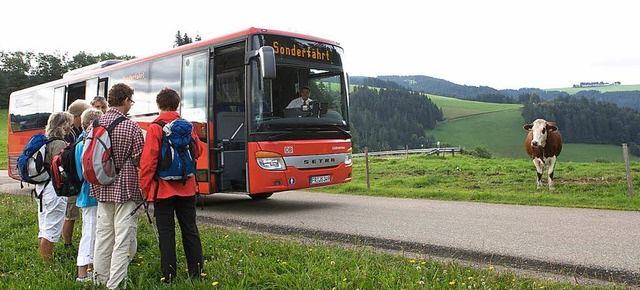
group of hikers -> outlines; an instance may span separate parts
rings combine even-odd
[[[50,114],[44,135],[50,140],[44,146],[44,164],[56,164],[54,158],[66,150],[75,150],[75,173],[81,181],[81,187],[75,194],[61,194],[53,181],[36,183],[34,191],[39,198],[38,223],[39,227],[38,240],[40,254],[45,261],[52,261],[54,246],[62,236],[65,247],[74,248],[72,241],[75,221],[82,217],[82,234],[78,246],[76,281],[83,282],[91,281],[112,290],[120,286],[126,288],[128,267],[137,250],[138,208],[153,201],[153,212],[156,222],[161,260],[161,281],[170,282],[177,276],[176,266],[175,217],[179,223],[189,276],[198,280],[203,274],[203,257],[201,241],[196,223],[196,203],[197,183],[194,175],[195,161],[202,153],[203,146],[191,124],[182,118],[177,111],[182,98],[174,89],[164,88],[155,96],[160,115],[148,127],[144,138],[142,128],[126,116],[134,104],[134,89],[124,83],[114,84],[106,97],[98,96],[91,101],[77,100],[70,104],[66,112],[58,112]],[[183,171],[168,177],[158,173],[172,166],[169,162],[180,162],[171,158],[172,150],[166,146],[175,146],[168,137],[185,123],[189,161],[179,167],[192,166],[194,172]],[[87,151],[96,150],[91,144],[100,138],[100,129],[107,131],[110,147],[99,154],[110,154],[116,174],[106,183],[101,176],[89,178],[87,172],[92,171],[103,174],[93,166],[101,166],[100,155],[92,160]],[[183,161],[185,152],[179,152]]]

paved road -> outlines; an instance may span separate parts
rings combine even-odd
[[[205,209],[197,212],[201,220],[217,224],[279,234],[292,234],[307,237],[345,242],[357,241],[384,248],[422,253],[426,256],[448,257],[532,270],[538,270],[583,278],[594,278],[640,286],[640,212],[491,204],[370,197],[291,191],[274,194],[269,200],[252,200],[243,195],[217,194],[205,198]],[[5,177],[7,172],[0,171],[0,192],[26,192],[19,190],[19,184]]]

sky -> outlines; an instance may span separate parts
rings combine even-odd
[[[178,30],[192,37],[199,35],[204,40],[252,27],[265,28],[303,33],[340,42],[345,52],[344,67],[351,76],[410,75],[426,75],[463,85],[492,87],[498,89],[516,89],[524,87],[547,88],[569,87],[580,82],[620,82],[624,84],[640,84],[640,29],[639,4],[635,0],[584,1],[564,0],[512,1],[506,0],[440,0],[348,1],[344,0],[212,1],[183,0],[174,2],[133,0],[87,1],[68,0],[64,1],[25,1],[7,0],[0,6],[4,14],[0,18],[0,52],[31,51],[38,53],[67,53],[70,57],[81,51],[97,55],[103,52],[141,57],[171,49]]]

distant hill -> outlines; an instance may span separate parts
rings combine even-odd
[[[569,96],[584,97],[615,104],[620,107],[625,107],[634,109],[640,111],[640,87],[636,88],[633,86],[619,86],[620,91],[614,91],[616,86],[608,86],[605,88],[587,88],[582,90],[566,89],[548,90],[537,88],[527,88],[499,90],[486,86],[474,86],[460,85],[445,80],[427,76],[419,75],[404,76],[388,75],[375,78],[363,77],[351,77],[352,84],[361,84],[368,78],[367,82],[372,83],[377,81],[370,79],[379,79],[378,87],[395,88],[393,83],[414,91],[467,100],[475,100],[500,103],[518,103],[521,96],[525,95],[536,94],[542,99],[555,99],[561,96]]]
[[[356,85],[372,87],[391,89],[406,89],[406,87],[393,81],[389,81],[378,78],[370,77],[355,76],[351,76],[349,79],[351,85]],[[418,91],[417,89],[413,91]]]
[[[469,100],[477,100],[479,96],[486,95],[505,95],[517,101],[519,95],[534,93],[543,98],[548,99],[557,97],[557,95],[567,93],[556,91],[547,91],[535,88],[523,88],[516,90],[511,89],[505,90],[499,90],[486,86],[475,86],[461,85],[445,80],[427,76],[420,75],[404,76],[392,76],[378,76],[379,79],[396,83],[401,85],[411,90],[423,92],[431,94]]]
[[[455,84],[449,81],[427,76],[415,75],[413,76],[378,76],[378,78],[386,81],[390,81],[401,85],[408,89],[437,95],[463,99],[474,99],[477,95],[484,94],[497,94],[500,92],[493,88],[486,86],[479,86],[481,87]]]

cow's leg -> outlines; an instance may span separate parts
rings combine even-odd
[[[556,156],[552,156],[554,157],[550,157],[546,160],[548,163],[548,180],[549,190],[555,190],[553,179],[554,172],[556,161]]]
[[[537,174],[537,189],[539,189],[542,187],[542,183],[541,181],[543,173],[544,167],[544,162],[539,158],[535,158],[534,157],[533,162],[536,168]]]

